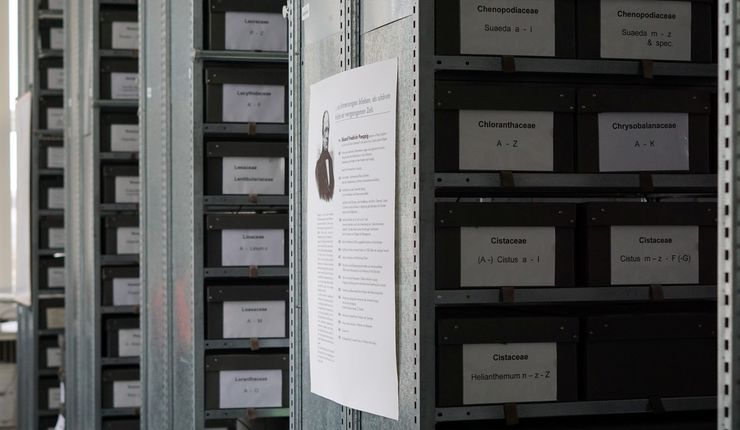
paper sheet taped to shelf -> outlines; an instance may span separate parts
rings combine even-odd
[[[111,151],[116,152],[139,152],[139,126],[136,124],[113,124],[111,127]]]
[[[222,112],[223,122],[285,123],[285,87],[277,85],[223,84],[223,101]]]
[[[47,129],[52,130],[64,130],[64,108],[57,108],[49,107],[46,112],[47,118]]]
[[[48,246],[50,249],[63,248],[65,247],[65,232],[64,228],[48,228]]]
[[[114,278],[112,282],[113,292],[113,306],[125,306],[140,305],[140,289],[141,283],[139,278]]]
[[[52,368],[57,368],[61,366],[62,359],[61,348],[55,347],[51,348],[46,348],[46,363],[47,367]]]
[[[46,308],[46,329],[55,329],[64,328],[65,322],[65,308]]]
[[[219,371],[219,405],[221,409],[282,407],[282,379],[283,375],[281,370],[243,370],[239,371]]]
[[[53,410],[59,409],[61,405],[61,395],[60,388],[56,387],[48,388],[48,409]]]
[[[65,77],[63,68],[49,68],[47,71],[47,88],[53,90],[59,90],[64,88],[64,79]]]
[[[111,98],[115,100],[121,99],[126,100],[138,99],[139,94],[139,77],[138,73],[131,73],[113,72],[111,75]]]
[[[51,27],[49,31],[50,31],[50,49],[55,50],[64,50],[64,31],[62,27]]]
[[[49,267],[47,270],[47,286],[50,288],[61,288],[65,286],[65,272],[64,267]]]
[[[117,254],[121,255],[130,254],[139,254],[140,240],[139,227],[121,227],[116,229],[117,249]]]
[[[140,186],[140,180],[139,176],[117,176],[115,179],[115,203],[139,203],[140,197],[139,198]]]
[[[222,194],[247,195],[285,195],[285,159],[281,157],[224,157],[222,168]]]
[[[222,235],[222,266],[285,266],[285,231],[280,229],[248,229],[246,230],[223,230]]]
[[[136,408],[141,407],[141,381],[115,381],[113,384],[113,408]]]
[[[57,188],[49,188],[47,194],[47,205],[49,209],[64,209],[65,205],[65,192],[64,188],[59,187]]]
[[[224,339],[241,338],[286,338],[286,318],[284,301],[243,301],[239,302],[223,302],[223,335]]]
[[[137,329],[122,329],[118,331],[118,357],[135,357],[141,355],[141,334],[140,329],[136,328]]]
[[[287,21],[280,13],[234,12],[225,12],[225,49],[231,50],[287,52]]]
[[[51,146],[47,148],[47,168],[52,169],[60,169],[64,168],[65,164],[65,160],[64,147],[60,146]]]
[[[138,50],[139,38],[139,26],[138,22],[113,22],[111,26],[111,45],[113,49]]]

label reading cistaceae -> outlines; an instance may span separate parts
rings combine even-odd
[[[111,75],[111,99],[136,99],[139,95],[139,77],[138,73],[129,73],[113,72]]]
[[[555,57],[555,0],[460,0],[460,54],[483,55],[510,55]]]
[[[49,68],[47,71],[47,85],[48,89],[55,90],[64,89],[64,79],[65,77],[63,68]]]
[[[61,405],[61,393],[60,388],[56,387],[48,388],[48,409],[52,410],[59,409]]]
[[[139,31],[139,27],[138,22],[113,22],[111,26],[111,45],[113,49],[137,50],[139,41],[138,39]]]
[[[601,172],[647,171],[689,171],[689,115],[685,113],[599,113],[598,118],[599,144],[599,167]]]
[[[140,329],[136,328],[137,329],[122,329],[118,331],[118,353],[119,357],[130,357],[139,356],[141,353],[141,334]]]
[[[511,343],[509,344],[463,344],[463,405],[557,401],[557,343]]]
[[[225,12],[225,50],[267,51],[287,52],[287,21],[280,13],[233,12]]]
[[[121,227],[116,229],[117,249],[117,254],[121,255],[126,254],[139,254],[140,238],[139,227]]]
[[[285,159],[281,157],[224,157],[222,167],[222,186],[223,194],[250,195],[285,195]]]
[[[115,381],[113,384],[113,408],[137,408],[141,406],[141,385],[140,381]]]
[[[48,368],[56,368],[61,366],[61,348],[46,348],[46,364]]]
[[[224,122],[285,123],[285,86],[275,85],[223,84],[223,92],[222,113]]]
[[[679,61],[691,61],[692,1],[636,0],[600,0],[601,18],[601,58],[612,58],[643,59]]]
[[[117,176],[114,181],[115,185],[115,203],[139,203],[140,180],[138,176]]]
[[[243,302],[224,302],[223,307],[223,338],[227,339],[236,338],[284,338],[286,334],[285,325],[285,301],[245,301]]]
[[[555,286],[556,233],[554,227],[461,227],[460,232],[460,279],[462,287],[519,286]]]
[[[47,191],[47,205],[49,209],[64,209],[65,203],[65,193],[64,188],[58,187],[56,188],[49,188]]]
[[[113,306],[131,306],[140,304],[140,291],[141,283],[139,278],[114,278],[112,282],[113,294]]]
[[[52,169],[59,169],[64,168],[65,164],[65,160],[64,149],[62,146],[50,146],[47,149],[46,157],[47,155],[47,168]]]
[[[64,228],[48,228],[48,246],[50,249],[63,248],[65,247],[65,232]]]
[[[47,329],[53,329],[64,328],[64,324],[65,316],[64,308],[46,308],[46,317]]]
[[[463,110],[459,111],[459,169],[464,170],[554,171],[554,143],[554,114],[549,112],[504,111]]]
[[[612,226],[610,235],[611,257],[611,282],[615,285],[691,284],[697,284],[699,280],[699,226]]]
[[[46,113],[47,117],[47,129],[54,130],[60,130],[64,129],[64,108],[48,108]]]
[[[285,231],[281,229],[250,229],[248,230],[223,230],[222,235],[222,266],[285,266]]]
[[[111,131],[111,151],[116,152],[139,152],[139,128],[137,124],[113,124],[110,129]]]
[[[49,31],[50,37],[50,49],[55,50],[60,50],[64,49],[64,33],[63,28],[59,27],[51,27]]]
[[[63,288],[65,285],[65,274],[64,267],[49,267],[47,270],[47,287],[52,288]]]
[[[243,371],[223,371],[219,373],[219,409],[282,407],[282,370],[245,370]]]

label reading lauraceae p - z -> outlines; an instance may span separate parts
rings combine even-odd
[[[611,281],[615,285],[689,284],[697,284],[699,280],[699,228],[695,226],[612,226],[610,234],[611,260]]]
[[[677,61],[691,61],[691,29],[692,18],[691,1],[638,0],[600,0],[601,16],[601,58],[612,58],[645,59]]]
[[[511,343],[509,344],[463,344],[463,405],[535,402],[557,401],[557,343]]]
[[[460,54],[481,55],[514,55],[551,57],[555,55],[555,0],[460,0]]]
[[[460,232],[460,274],[462,287],[519,286],[553,286],[555,282],[556,235],[554,227],[461,227]]]

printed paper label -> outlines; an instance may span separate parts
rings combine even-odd
[[[551,57],[555,55],[555,0],[460,0],[460,54],[483,55],[510,55]]]
[[[462,287],[521,286],[555,286],[555,276],[556,236],[554,227],[462,227],[460,231],[461,251],[461,262],[460,271]]]
[[[52,146],[47,148],[47,168],[52,169],[60,169],[64,168],[65,164],[65,159],[64,148],[60,146]]]
[[[267,51],[287,52],[287,20],[279,13],[234,12],[225,12],[225,50]]]
[[[61,348],[46,348],[46,364],[48,368],[57,368],[61,366],[62,356],[61,352]]]
[[[601,58],[645,59],[677,61],[691,61],[691,38],[692,17],[690,1],[635,0],[601,0]]]
[[[64,188],[49,188],[47,191],[47,205],[49,209],[64,209],[65,205],[65,192]]]
[[[48,9],[51,10],[63,10],[64,8],[64,0],[48,0]]]
[[[49,228],[48,233],[48,246],[50,249],[63,248],[65,247],[65,232],[64,228]]]
[[[51,267],[47,269],[47,284],[48,288],[63,288],[65,285],[65,271],[64,267]]]
[[[113,50],[114,49],[138,50],[139,27],[138,22],[112,22],[112,37],[111,41]]]
[[[48,410],[54,410],[59,409],[61,405],[61,396],[60,387],[48,388]]]
[[[223,307],[223,338],[227,339],[236,338],[286,338],[285,316],[285,301],[245,301],[243,302],[224,302]]]
[[[139,152],[139,126],[136,124],[115,124],[111,126],[111,151],[116,152]]]
[[[139,96],[139,77],[138,73],[125,73],[113,72],[111,75],[111,99],[137,99]]]
[[[219,409],[228,409],[282,407],[282,370],[248,370],[246,371],[223,371],[219,373]]]
[[[133,357],[141,355],[141,334],[140,329],[122,329],[118,331],[118,353],[119,357]]]
[[[48,108],[46,113],[47,117],[47,129],[52,130],[64,130],[64,108]]]
[[[117,176],[115,179],[115,203],[139,203],[140,181],[139,176]]]
[[[263,123],[285,123],[285,86],[275,85],[223,84],[223,105],[222,113],[224,122]]]
[[[224,157],[222,166],[223,194],[252,195],[285,195],[285,159],[281,157],[270,158],[266,157]]]
[[[65,318],[64,308],[46,308],[46,315],[47,329],[55,329],[64,328],[65,322],[64,320]]]
[[[613,285],[695,284],[699,283],[699,226],[611,226],[611,279]]]
[[[459,170],[476,170],[541,171],[545,172],[554,170],[554,114],[549,112],[501,111],[461,110],[459,114]]]
[[[222,265],[227,267],[232,266],[285,266],[285,231],[281,229],[252,229],[250,230],[223,230],[222,235]]]
[[[49,68],[47,71],[47,88],[51,90],[60,90],[64,89],[64,79],[65,77],[63,68]]]
[[[511,343],[509,344],[463,344],[463,405],[557,401],[557,343]]]
[[[115,381],[113,384],[113,408],[136,408],[141,407],[141,381]]]
[[[50,50],[64,50],[64,32],[63,28],[59,27],[51,27],[49,31],[50,31]]]
[[[112,283],[113,285],[113,306],[132,306],[140,304],[140,290],[141,284],[139,278],[115,278]]]
[[[139,254],[140,242],[140,235],[138,227],[121,227],[116,229],[117,241],[117,254],[121,255],[128,254]]]

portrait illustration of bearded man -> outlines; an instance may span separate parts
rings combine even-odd
[[[315,173],[317,186],[320,198],[325,201],[331,201],[333,197],[335,185],[332,156],[329,150],[329,145],[330,125],[329,112],[325,111],[323,115],[322,126],[322,148],[316,166]]]

